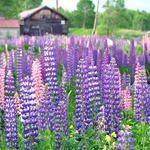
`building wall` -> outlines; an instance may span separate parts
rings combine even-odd
[[[0,39],[3,39],[11,37],[12,38],[18,38],[20,35],[20,28],[0,28]]]

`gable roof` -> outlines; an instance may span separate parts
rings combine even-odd
[[[0,28],[20,28],[18,21],[19,20],[8,20],[0,19]]]
[[[37,12],[45,8],[46,8],[59,15],[65,19],[68,20],[68,18],[59,13],[52,9],[47,6],[42,6],[35,8],[21,12],[19,15],[20,19],[23,20],[24,20],[35,14]]]

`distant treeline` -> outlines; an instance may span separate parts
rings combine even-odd
[[[108,33],[111,32],[111,33],[115,32],[117,28],[133,29],[146,31],[144,30],[150,30],[150,14],[145,11],[141,11],[141,13],[138,9],[137,11],[127,9],[125,6],[125,0],[106,0],[105,5],[102,7],[106,10],[102,13],[98,13],[98,20],[97,25],[101,25],[102,26],[106,29]],[[69,27],[74,28],[93,28],[95,13],[95,6],[92,0],[80,0],[77,4],[77,9],[73,11],[64,10],[62,7],[59,7],[58,11],[62,14],[69,18],[69,22],[68,23]],[[25,10],[37,7],[41,4],[42,0],[33,0],[35,1],[30,0],[26,1],[22,0],[0,0],[0,17],[4,17],[10,19],[18,18],[18,14],[24,10]]]

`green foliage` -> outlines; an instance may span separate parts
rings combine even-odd
[[[95,14],[94,10],[95,6],[92,1],[93,0],[80,0],[77,5],[77,10],[73,12],[73,22],[75,22],[75,27],[91,28],[93,27],[94,20]]]
[[[8,19],[17,18],[18,18],[18,14],[23,11],[26,10],[34,8],[40,6],[41,2],[43,1],[41,0],[33,0],[35,1],[31,0],[0,0],[0,12],[1,16],[2,16]]]

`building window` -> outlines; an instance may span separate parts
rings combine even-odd
[[[65,24],[65,20],[61,20],[61,24],[64,25]]]

